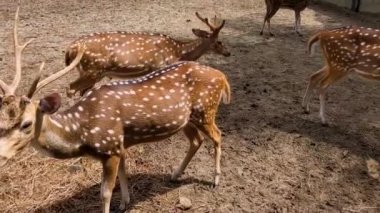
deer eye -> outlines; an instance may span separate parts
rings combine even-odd
[[[20,129],[23,131],[29,129],[31,127],[32,123],[31,121],[25,121],[27,122],[23,122],[20,126]]]

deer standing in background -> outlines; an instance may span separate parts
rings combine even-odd
[[[56,79],[66,74],[78,65],[85,53],[85,45],[79,45],[75,59],[64,69],[41,81],[38,75],[26,96],[18,96],[14,94],[19,81],[21,69],[21,51],[15,41],[16,51],[16,78],[18,82],[10,87],[2,81],[1,85],[2,91],[7,91],[0,101],[0,165],[4,165],[8,159],[12,158],[30,142],[38,149],[56,158],[64,159],[85,156],[91,156],[101,161],[103,168],[101,191],[101,196],[103,203],[103,212],[108,213],[113,189],[118,175],[121,188],[121,203],[120,208],[124,209],[130,200],[125,169],[125,162],[124,149],[137,144],[162,140],[182,130],[190,142],[190,147],[183,161],[172,175],[172,179],[176,179],[181,175],[204,140],[204,135],[211,139],[214,144],[215,152],[215,167],[214,184],[218,186],[221,172],[220,166],[221,154],[221,132],[215,123],[215,119],[219,104],[222,98],[225,104],[230,102],[230,87],[224,74],[218,70],[192,62],[179,62],[137,78],[128,80],[111,82],[90,90],[74,105],[62,112],[55,113],[60,107],[60,98],[59,94],[53,94],[39,100],[34,100],[33,95],[39,90]],[[17,22],[18,12],[16,12],[15,25]]]
[[[137,77],[178,61],[191,61],[196,60],[206,52],[212,50],[225,56],[230,56],[230,53],[218,38],[219,33],[225,23],[224,19],[220,25],[216,26],[210,23],[207,18],[203,18],[196,12],[196,16],[210,28],[211,32],[204,31],[199,29],[192,29],[192,31],[199,39],[184,42],[172,38],[166,35],[158,34],[119,32],[96,33],[80,38],[72,43],[66,52],[66,66],[76,57],[77,44],[85,44],[87,49],[80,64],[77,68],[80,76],[77,80],[71,83],[67,94],[70,97],[79,91],[81,96],[96,83],[106,76],[111,77],[128,78]]]
[[[271,31],[270,26],[270,21],[271,19],[276,13],[280,8],[284,8],[294,10],[295,14],[295,30],[297,34],[302,35],[300,32],[301,16],[301,11],[303,11],[307,6],[309,1],[307,0],[265,0],[266,8],[266,14],[264,20],[264,22],[261,30],[260,35],[263,35],[264,27],[265,29],[265,24],[268,23],[268,29],[270,36],[274,36]]]
[[[325,95],[328,87],[348,74],[355,73],[365,78],[369,79],[380,80],[380,30],[355,26],[350,26],[329,30],[323,30],[317,33],[310,38],[308,44],[308,50],[310,54],[313,53],[314,47],[317,43],[319,41],[326,64],[324,67],[312,75],[303,100],[302,104],[306,112],[309,112],[309,103],[314,89],[318,92],[320,101],[320,114],[321,120],[324,125],[326,124],[325,111]]]

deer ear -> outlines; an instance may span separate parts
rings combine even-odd
[[[208,38],[210,37],[210,34],[206,31],[205,31],[198,29],[192,29],[192,31],[197,37]]]
[[[38,108],[40,109],[42,113],[52,114],[54,113],[60,108],[61,104],[61,98],[59,94],[58,93],[54,93],[47,96],[40,100]]]

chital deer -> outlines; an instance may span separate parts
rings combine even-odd
[[[113,77],[126,78],[137,77],[178,61],[192,61],[197,59],[203,55],[207,51],[212,50],[225,56],[230,56],[230,53],[220,40],[218,40],[218,36],[225,23],[224,19],[221,24],[217,26],[209,22],[207,18],[203,18],[196,12],[196,16],[210,28],[211,32],[204,31],[199,29],[192,29],[192,31],[199,39],[183,42],[162,34],[135,33],[123,32],[116,32],[96,33],[80,38],[72,43],[66,52],[66,64],[68,65],[76,55],[77,45],[81,43],[85,44],[87,49],[80,64],[77,68],[80,76],[77,80],[71,83],[68,92],[69,98],[79,90],[82,95],[97,82],[101,80],[104,76]]]
[[[213,141],[215,150],[215,167],[214,184],[218,186],[221,172],[220,166],[221,154],[221,133],[215,123],[215,118],[221,98],[227,104],[230,100],[230,87],[224,74],[218,70],[192,62],[179,62],[155,71],[141,77],[128,80],[111,82],[88,91],[75,105],[62,112],[55,113],[60,107],[60,96],[55,93],[39,100],[33,100],[33,95],[40,89],[76,67],[85,53],[84,45],[78,47],[78,53],[69,66],[40,82],[38,76],[32,85],[27,96],[18,96],[13,93],[6,93],[1,99],[0,116],[0,165],[4,164],[21,150],[30,142],[38,149],[54,157],[62,159],[84,156],[91,156],[101,161],[103,166],[101,193],[103,204],[103,212],[109,212],[111,198],[117,175],[120,181],[122,197],[120,208],[124,209],[130,200],[124,163],[124,150],[130,146],[142,143],[164,140],[182,129],[190,142],[190,147],[183,161],[172,175],[172,179],[178,178],[183,172],[194,155],[202,144],[205,135]],[[5,91],[13,91],[17,88],[11,89],[3,82],[1,88]],[[17,56],[16,67],[21,67],[21,58]],[[16,77],[20,75],[21,69],[17,69]]]
[[[325,96],[327,88],[338,80],[351,73],[355,73],[361,76],[369,79],[380,80],[380,30],[355,26],[350,26],[329,30],[324,30],[317,33],[310,38],[308,44],[308,49],[309,53],[312,53],[315,45],[319,41],[326,64],[324,67],[312,75],[303,100],[302,104],[306,111],[309,112],[309,104],[313,90],[314,88],[319,93],[320,105],[320,115],[322,123],[326,125],[325,110]]]
[[[301,17],[301,11],[303,11],[307,6],[309,1],[307,0],[265,0],[266,8],[266,14],[264,18],[264,22],[261,30],[260,35],[264,35],[263,34],[266,22],[268,25],[268,29],[270,36],[271,36],[275,35],[271,32],[270,23],[271,18],[275,15],[280,8],[284,8],[294,10],[295,14],[295,27],[294,27],[297,34],[301,35],[300,31]]]

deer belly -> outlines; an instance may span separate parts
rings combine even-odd
[[[140,143],[157,141],[165,139],[180,131],[183,127],[187,125],[189,116],[189,112],[183,113],[179,113],[174,112],[166,114],[168,116],[161,116],[156,118],[150,119],[146,119],[140,122],[138,121],[125,126],[124,129],[124,143],[128,146]]]

